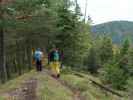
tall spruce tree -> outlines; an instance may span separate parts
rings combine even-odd
[[[103,37],[102,43],[100,48],[99,51],[100,55],[99,53],[100,57],[102,64],[103,64],[107,63],[111,58],[112,60],[113,54],[113,46],[111,38],[107,37]]]
[[[65,1],[63,6],[62,4],[60,8],[59,6],[58,13],[58,18],[57,27],[59,30],[59,35],[57,35],[57,44],[56,42],[57,47],[58,47],[63,51],[65,59],[64,57],[64,63],[69,65],[76,66],[78,65],[79,66],[83,64],[83,59],[86,54],[87,51],[89,47],[89,31],[87,23],[86,25],[81,21],[79,19],[79,14],[75,13],[73,13],[70,9],[69,11],[70,5],[71,5],[69,1],[66,2]]]
[[[129,39],[127,39],[123,42],[122,47],[120,52],[121,54],[121,56],[123,56],[127,54],[128,54],[129,46],[130,48],[130,43]]]
[[[86,63],[88,71],[90,71],[93,75],[93,73],[97,73],[99,68],[99,61],[98,63],[99,59],[98,61],[98,55],[96,49],[97,48],[92,47],[89,52],[89,54],[87,58]]]
[[[122,47],[120,51],[120,59],[119,64],[120,68],[124,70],[125,74],[128,74],[129,73],[128,66],[129,61],[129,57],[128,52],[129,54],[130,43],[128,39],[126,39],[123,43]]]

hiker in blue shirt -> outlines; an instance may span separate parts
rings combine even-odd
[[[36,65],[37,72],[38,71],[42,71],[42,60],[43,54],[40,48],[38,48],[35,52],[34,57]]]

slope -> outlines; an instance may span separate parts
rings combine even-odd
[[[133,39],[131,38],[133,35],[133,22],[127,21],[111,21],[113,22],[109,22],[101,24],[95,25],[91,27],[92,32],[96,34],[94,35],[104,35],[102,34],[107,35],[108,35],[112,37],[114,43],[120,43],[123,39],[128,38],[130,38],[133,42]]]

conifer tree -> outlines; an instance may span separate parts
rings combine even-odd
[[[77,65],[79,66],[83,64],[83,58],[87,55],[85,54],[89,51],[87,51],[89,47],[89,29],[87,29],[89,25],[85,24],[81,21],[79,19],[79,14],[75,13],[73,13],[73,12],[69,10],[68,4],[71,4],[68,1],[63,3],[65,4],[64,5],[60,7],[59,6],[58,13],[58,18],[57,27],[59,30],[59,35],[57,35],[57,46],[63,51],[65,59],[64,57],[65,62],[64,60],[65,63],[73,66]]]
[[[100,57],[102,64],[103,64],[107,63],[111,58],[112,60],[113,54],[113,46],[111,38],[107,37],[103,37],[102,43],[100,49],[99,48],[100,55],[99,53]]]

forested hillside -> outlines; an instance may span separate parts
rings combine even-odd
[[[132,38],[133,34],[133,27],[132,29],[133,25],[133,22],[127,21],[111,21],[113,22],[109,22],[105,23],[92,26],[92,32],[95,33],[97,34],[95,35],[104,35],[102,34],[108,35],[112,37],[114,43],[122,43],[120,42],[127,38],[131,39],[132,42],[133,40]]]

